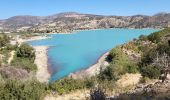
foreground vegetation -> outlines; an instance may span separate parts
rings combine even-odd
[[[27,70],[29,72],[38,70],[37,69],[37,67],[34,63],[35,57],[35,53],[34,49],[29,45],[24,43],[22,44],[16,49],[16,53],[12,62],[11,65],[15,67],[19,67]]]
[[[105,94],[101,92],[103,87],[106,90],[112,91],[117,88],[115,82],[123,75],[127,73],[141,73],[143,77],[143,83],[147,79],[159,79],[162,74],[165,76],[160,79],[163,81],[165,81],[170,65],[168,65],[170,60],[170,46],[169,42],[170,32],[170,28],[165,28],[165,29],[147,36],[142,35],[137,39],[126,44],[117,47],[111,50],[106,60],[110,63],[105,69],[101,69],[99,74],[90,78],[82,79],[65,78],[55,82],[51,82],[49,85],[39,82],[35,79],[31,79],[25,80],[21,79],[19,80],[3,77],[1,72],[0,93],[0,99],[4,100],[9,99],[33,100],[43,99],[46,94],[53,93],[60,95],[69,93],[78,90],[85,89],[89,89],[93,90],[97,86],[101,86],[96,90],[100,92],[103,97]],[[10,66],[11,66],[17,69],[20,68],[27,71],[29,73],[35,73],[38,67],[34,64],[35,56],[35,52],[33,48],[27,44],[23,44],[19,46],[13,46],[11,47],[6,44],[10,40],[5,36],[0,36],[6,38],[4,39],[0,38],[0,41],[8,41],[1,43],[1,47],[6,47],[3,49],[1,49],[1,54],[5,54],[4,52],[10,53],[11,49],[15,51],[15,55],[13,60]],[[92,95],[91,94],[92,99],[95,96],[95,92],[91,91]],[[127,51],[133,51],[133,54],[128,54]],[[163,63],[162,59],[165,61]]]
[[[9,44],[10,38],[5,34],[0,34],[0,58],[0,100],[40,100],[44,98],[48,91],[48,85],[38,82],[35,77],[34,75],[35,71],[36,73],[37,67],[34,63],[35,55],[34,49],[30,46],[27,44],[15,45],[11,45]],[[9,58],[10,54],[11,51],[15,51],[15,55],[10,65],[7,62]]]
[[[7,80],[4,82],[0,82],[0,99],[3,100],[40,100],[44,98],[47,92],[48,88],[46,85],[35,80],[28,81],[24,81],[23,83],[23,81],[13,80]]]

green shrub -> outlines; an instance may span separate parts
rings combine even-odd
[[[50,90],[55,91],[59,94],[62,95],[60,94],[64,94],[69,93],[73,91],[82,89],[86,88],[90,88],[94,86],[94,80],[92,78],[80,79],[67,78],[63,78],[65,79],[62,79],[52,83],[50,83],[49,88]]]
[[[0,33],[0,47],[6,46],[9,42],[9,37],[5,34]]]
[[[101,71],[100,72],[98,76],[99,81],[101,81],[108,80],[109,81],[118,79],[117,78],[117,74],[116,76],[112,68],[113,67],[108,66],[105,70]]]
[[[132,64],[127,65],[126,70],[126,72],[131,73],[135,73],[139,72],[139,68],[136,64],[130,63]]]
[[[84,79],[84,84],[86,88],[90,88],[94,86],[95,85],[94,81],[95,82],[94,78],[95,80],[95,76],[91,78],[88,78]]]
[[[119,47],[112,49],[110,52],[109,57],[108,55],[107,60],[109,60],[110,64],[106,69],[102,70],[101,71],[99,75],[98,76],[99,80],[103,81],[104,80],[116,80],[122,75],[126,73],[134,73],[138,72],[138,66],[136,64],[129,60],[128,56],[125,54],[123,52],[120,47]]]
[[[47,87],[45,84],[39,82],[34,80],[32,81],[25,81],[25,82],[13,80],[7,80],[6,82],[1,84],[0,82],[0,99],[3,100],[40,100],[44,98],[47,92],[46,92],[48,88]]]
[[[170,57],[170,47],[168,43],[169,42],[166,42],[162,43],[158,44],[158,45],[156,49],[157,53],[158,51],[161,56],[164,52],[165,53],[168,54]]]
[[[148,52],[147,52],[143,55],[140,63],[138,64],[141,66],[146,66],[152,63],[153,63],[153,59],[156,57],[157,53],[156,49],[154,48],[152,49]]]
[[[86,81],[82,79],[80,80],[78,80],[70,78],[64,78],[66,79],[62,79],[52,83],[51,82],[49,88],[54,91],[55,91],[59,94],[61,95],[62,94],[68,93],[76,90],[86,88],[90,88],[92,86],[93,82],[89,80],[87,81],[86,79]]]
[[[17,52],[17,57],[29,57],[30,58],[35,57],[35,53],[34,49],[28,44],[24,43],[19,46],[21,47],[18,47]]]
[[[140,66],[143,66],[148,65],[153,63],[153,59],[155,59],[155,58],[159,53],[159,55],[163,55],[165,53],[169,55],[170,55],[170,45],[169,47],[168,43],[160,43],[157,45],[158,46],[151,49],[147,52],[145,52],[145,53],[142,57],[140,64]]]
[[[12,66],[21,68],[25,69],[29,72],[32,71],[37,71],[37,66],[38,65],[34,64],[34,58],[31,59],[29,58],[18,57],[14,56],[14,58],[11,63]]]
[[[165,35],[170,33],[170,28],[166,28],[160,31],[156,32],[155,32],[149,35],[148,38],[149,40],[155,43],[157,43],[161,42],[162,37]]]
[[[154,66],[149,65],[147,66],[143,66],[141,69],[141,73],[143,77],[148,77],[152,79],[156,79],[159,78],[160,74],[160,69],[159,68]]]
[[[35,52],[33,48],[29,45],[24,43],[25,44],[21,44],[21,46],[17,48],[16,55],[14,57],[13,62],[12,60],[11,65],[15,67],[19,67],[25,69],[29,72],[32,71],[36,71],[37,69],[37,67],[35,63],[34,65],[35,56]]]

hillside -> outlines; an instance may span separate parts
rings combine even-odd
[[[148,36],[140,36],[139,39],[136,40],[122,46],[123,49],[130,50],[134,50],[132,51],[137,53],[141,54],[139,62],[138,60],[137,63],[136,67],[140,68],[139,69],[139,71],[142,76],[139,83],[134,88],[129,91],[123,92],[117,96],[109,98],[112,100],[129,100],[133,99],[146,100],[169,100],[170,96],[170,92],[169,94],[170,88],[169,89],[170,83],[170,51],[170,28],[167,28],[158,32],[153,33]],[[130,56],[132,55],[127,54]],[[133,69],[131,68],[130,68],[131,70]]]
[[[9,18],[4,20],[0,20],[0,27],[4,30],[22,31],[41,32],[69,32],[73,30],[88,29],[107,28],[159,28],[168,27],[170,22],[170,14],[168,13],[161,13],[151,16],[142,15],[128,16],[108,16],[100,15],[84,14],[73,12],[64,12],[66,13],[61,13],[53,15],[41,17],[39,16],[17,16]]]

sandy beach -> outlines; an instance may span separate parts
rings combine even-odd
[[[50,73],[48,71],[48,62],[47,51],[48,47],[46,46],[35,46],[34,48],[36,52],[34,53],[36,54],[35,63],[37,65],[38,69],[36,75],[37,79],[41,82],[49,83],[48,82],[50,77]]]
[[[105,54],[101,56],[99,60],[98,59],[97,63],[93,65],[86,69],[73,73],[72,73],[68,76],[71,77],[75,79],[82,79],[82,78],[94,76],[94,75],[99,74],[101,67],[102,69],[107,68],[105,67],[109,65],[110,64],[106,61],[105,60],[106,58],[109,53],[110,52],[106,52]]]

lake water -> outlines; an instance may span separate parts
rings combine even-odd
[[[45,45],[51,46],[48,51],[49,62],[50,66],[50,70],[52,73],[51,81],[54,81],[62,78],[69,75],[71,73],[87,68],[92,65],[96,63],[99,58],[105,53],[113,48],[118,45],[126,43],[134,39],[134,38],[138,38],[141,35],[147,35],[159,30],[153,29],[105,29],[101,30],[98,30],[80,31],[75,34],[56,34],[50,35],[53,37],[52,38],[44,40],[33,41],[29,43],[34,46],[47,46]]]

